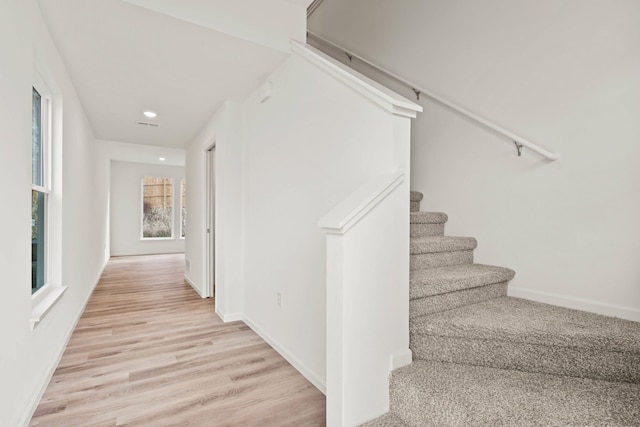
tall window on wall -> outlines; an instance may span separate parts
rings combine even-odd
[[[143,202],[142,239],[165,238],[173,238],[172,226],[173,222],[173,182],[172,178],[154,177],[144,177],[142,182]]]
[[[32,279],[31,288],[33,294],[45,285],[47,270],[47,206],[50,189],[49,185],[50,169],[49,143],[50,133],[48,129],[50,113],[50,99],[44,96],[34,87],[32,91],[32,213],[31,223],[32,227]]]
[[[181,238],[186,238],[186,220],[187,216],[186,207],[186,180],[183,178],[181,181]]]

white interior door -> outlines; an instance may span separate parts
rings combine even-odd
[[[207,160],[206,165],[207,172],[206,177],[206,205],[207,209],[206,218],[206,267],[207,271],[206,278],[206,282],[204,292],[206,297],[215,297],[215,145],[207,151],[206,156]]]

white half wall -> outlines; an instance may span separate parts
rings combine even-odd
[[[94,190],[102,178],[98,174],[98,157],[93,133],[65,67],[48,33],[36,2],[26,1],[13,1],[0,3],[0,177],[5,184],[4,195],[9,202],[0,212],[0,222],[4,225],[0,248],[0,266],[3,295],[0,299],[0,334],[3,344],[0,353],[0,426],[26,426],[61,356],[67,341],[98,279],[107,256],[105,234],[107,219],[105,194]],[[31,223],[31,92],[36,68],[51,90],[56,106],[63,109],[62,114],[55,114],[53,125],[55,151],[61,156],[55,158],[54,180],[62,205],[60,220],[53,222],[51,232],[61,237],[60,274],[62,285],[69,287],[33,331],[30,326],[32,300],[30,287],[31,277]]]
[[[412,126],[412,189],[425,192],[422,209],[449,213],[448,234],[477,236],[476,261],[510,267],[518,273],[510,286],[509,294],[599,313],[640,320],[640,265],[636,260],[640,247],[640,169],[636,164],[640,156],[640,47],[640,3],[630,0],[611,2],[575,0],[548,3],[531,0],[513,2],[504,0],[443,2],[435,0],[415,1],[406,6],[382,0],[325,0],[309,21],[310,30],[423,87],[562,155],[561,159],[551,164],[525,149],[522,157],[518,157],[513,143],[423,97],[420,102],[425,109]]]
[[[317,225],[320,218],[371,177],[408,168],[408,153],[398,153],[396,129],[393,115],[298,55],[294,55],[267,79],[271,84],[271,97],[263,103],[259,89],[243,104],[243,253],[243,278],[245,297],[244,313],[251,323],[264,330],[301,372],[322,390],[326,375],[326,317],[333,314],[326,312],[326,243],[324,235]]]
[[[181,209],[180,186],[182,180],[185,176],[185,168],[181,166],[172,166],[115,161],[111,161],[110,181],[110,241],[111,255],[115,256],[172,253],[184,253],[185,239],[180,238],[180,213]],[[165,239],[142,239],[142,179],[146,176],[152,177],[173,178],[173,221],[172,225],[173,237]]]
[[[317,224],[322,217],[369,178],[382,174],[408,170],[408,147],[400,148],[397,142],[409,126],[399,126],[395,116],[308,61],[302,56],[294,54],[265,80],[270,88],[270,97],[265,100],[263,87],[257,88],[243,104],[226,103],[187,148],[187,178],[191,195],[188,199],[189,233],[186,244],[186,259],[190,260],[191,270],[187,274],[196,289],[204,287],[205,267],[204,251],[205,223],[205,161],[207,148],[216,146],[216,311],[225,320],[243,320],[261,335],[318,388],[325,391],[326,358],[326,243],[324,234]],[[278,307],[278,293],[282,303]]]

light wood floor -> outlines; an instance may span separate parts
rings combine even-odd
[[[110,261],[73,334],[57,369],[31,421],[30,426],[99,427],[123,426],[325,426],[325,397],[267,344],[242,322],[224,323],[214,314],[214,300],[201,299],[183,279],[184,258],[181,254],[114,258]]]

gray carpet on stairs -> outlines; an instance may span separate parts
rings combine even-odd
[[[640,383],[640,324],[633,322],[510,297],[503,297],[435,314],[412,319],[410,326],[411,348],[416,359],[425,359],[562,375]]]
[[[431,269],[414,270],[410,272],[410,298],[413,299],[428,296],[442,294],[475,287],[510,281],[516,273],[512,270],[500,267],[478,264],[465,264]]]
[[[410,201],[420,202],[423,198],[423,193],[416,191],[410,191]]]
[[[463,251],[447,252],[438,252],[418,254],[414,254],[410,255],[410,270],[413,270],[429,268],[433,268],[456,265],[469,264],[473,263],[473,250],[461,250]]]
[[[411,212],[410,215],[410,222],[415,224],[422,223],[431,223],[435,224],[436,223],[443,224],[448,221],[448,217],[446,213],[438,212]]]
[[[368,422],[361,425],[361,427],[410,427],[406,423],[394,414],[392,413],[387,413],[387,414]]]
[[[410,300],[410,317],[412,318],[440,312],[492,299],[503,297],[507,295],[507,282],[493,284],[466,289],[457,291],[420,298]]]
[[[392,372],[391,411],[411,426],[507,426],[511,427],[532,426],[640,426],[640,386],[636,384],[611,382],[524,372],[427,361],[415,361],[411,365]]]
[[[440,236],[444,236],[445,227],[445,223],[410,223],[410,237],[419,237]]]
[[[514,270],[473,263],[473,251],[478,244],[474,238],[444,236],[444,226],[448,219],[447,214],[436,212],[419,212],[422,193],[410,192],[410,345],[414,359],[413,363],[392,373],[390,384],[391,412],[363,425],[369,427],[469,426],[640,426],[640,323],[623,320],[514,298],[506,297],[507,284],[514,276]]]
[[[417,212],[414,205],[411,206],[412,211],[410,215],[410,237],[440,236],[444,235],[445,224],[448,218],[446,214],[442,213],[437,213]],[[420,202],[411,202],[415,204]]]
[[[477,240],[472,237],[461,237],[439,236],[432,237],[428,237],[410,238],[410,254],[416,254],[450,252],[468,250],[474,250],[477,246]]]

